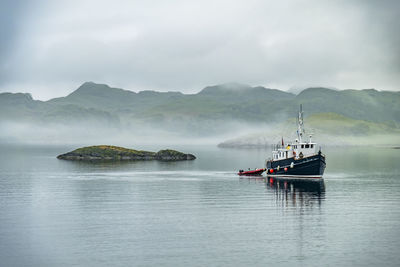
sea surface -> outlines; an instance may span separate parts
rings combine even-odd
[[[190,146],[172,147],[197,156],[196,161],[178,162],[156,162],[90,163],[57,160],[56,155],[72,150],[73,146],[0,145],[0,266],[400,266],[400,150],[388,148],[326,148],[327,166],[323,182],[310,183],[272,182],[264,178],[240,178],[235,174],[238,169],[263,167],[271,152],[267,149],[222,149],[212,146]],[[155,147],[146,149],[158,150],[163,147]]]

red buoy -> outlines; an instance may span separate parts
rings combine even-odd
[[[269,170],[271,174],[272,173],[275,171],[272,169]]]
[[[286,166],[284,169],[285,173],[288,169]]]

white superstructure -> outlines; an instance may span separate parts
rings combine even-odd
[[[312,141],[312,135],[309,135],[309,141],[302,141],[305,134],[304,126],[303,117],[302,105],[300,105],[300,111],[297,120],[298,127],[297,134],[297,138],[295,142],[284,144],[283,139],[281,145],[273,145],[272,157],[272,161],[276,161],[291,158],[300,159],[304,157],[308,157],[317,154],[317,144]]]

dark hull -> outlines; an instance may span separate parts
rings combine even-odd
[[[300,159],[289,158],[276,161],[268,161],[267,166],[268,176],[273,176],[289,178],[291,177],[296,178],[301,178],[302,176],[305,178],[321,178],[324,172],[326,165],[325,161],[325,157],[322,153],[318,153],[318,154]],[[290,167],[293,161],[293,168]],[[273,172],[270,170],[273,169]]]

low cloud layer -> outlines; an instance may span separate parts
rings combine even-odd
[[[400,2],[396,1],[273,1],[250,0],[246,1],[98,1],[91,0],[73,1],[33,1],[29,4],[7,0],[0,3],[2,41],[0,47],[0,91],[31,92],[35,98],[44,99],[67,94],[85,81],[93,81],[133,90],[177,90],[185,92],[196,92],[207,85],[233,81],[282,89],[320,85],[341,88],[374,88],[382,90],[400,90],[400,55],[399,24]]]

